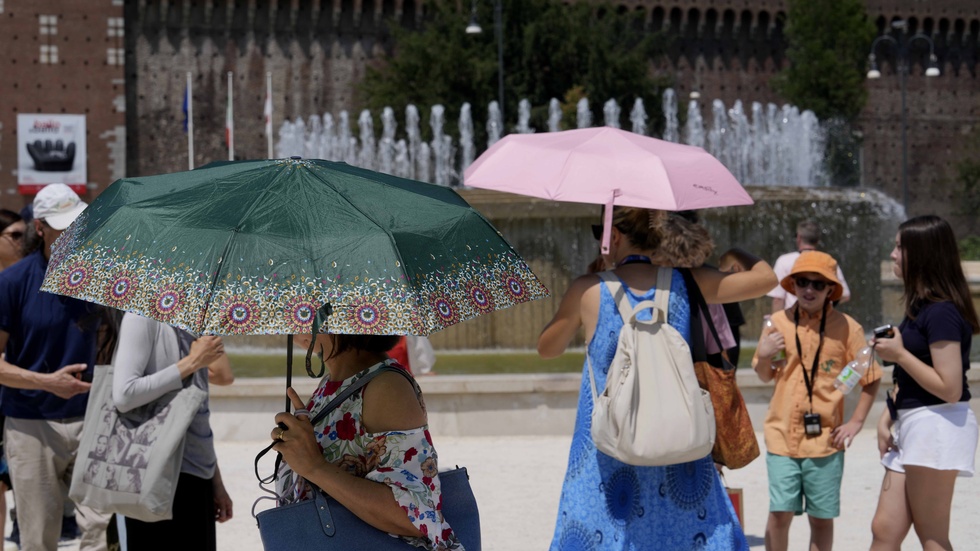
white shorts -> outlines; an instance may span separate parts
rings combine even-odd
[[[958,470],[961,477],[970,477],[974,475],[975,459],[978,443],[978,426],[976,418],[967,401],[915,408],[900,411],[898,419],[893,426],[894,447],[885,454],[880,462],[889,470],[904,473],[906,465],[926,467],[938,470]]]

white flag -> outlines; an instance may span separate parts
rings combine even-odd
[[[265,100],[264,110],[265,130],[267,136],[272,136],[273,132],[272,123],[272,102],[271,95],[267,94]]]

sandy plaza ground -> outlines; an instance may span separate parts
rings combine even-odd
[[[571,436],[464,437],[444,437],[434,436],[443,469],[458,464],[469,469],[472,486],[480,507],[484,551],[531,551],[547,549],[552,535]],[[874,431],[866,428],[856,439],[846,456],[842,496],[842,514],[835,524],[835,550],[866,550],[871,542],[870,523],[876,504],[883,471],[878,460]],[[218,441],[217,450],[224,479],[234,501],[234,519],[217,527],[218,549],[225,551],[262,551],[257,526],[250,513],[253,501],[260,495],[253,471],[254,456],[268,443],[260,441]],[[751,549],[762,549],[768,502],[765,462],[761,456],[746,468],[726,473],[728,485],[744,490],[746,533]],[[980,478],[960,478],[954,496],[951,536],[958,550],[980,550],[980,524],[977,520],[980,507]],[[791,530],[790,549],[806,549],[810,530],[804,517],[797,517]],[[921,549],[913,533],[907,539],[903,550]],[[62,545],[61,550],[75,551],[77,544]],[[188,550],[194,549],[189,541]]]

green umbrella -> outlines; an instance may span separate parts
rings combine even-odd
[[[548,291],[496,229],[452,190],[337,163],[295,158],[214,163],[190,172],[119,180],[100,194],[56,242],[42,289],[132,312],[198,333],[225,335],[310,333],[318,308],[327,303],[331,309],[327,333],[426,335],[475,316],[546,296]]]

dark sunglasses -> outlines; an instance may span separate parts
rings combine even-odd
[[[821,292],[829,285],[833,285],[832,283],[822,280],[813,280],[803,277],[796,277],[794,281],[796,288],[804,288],[811,287],[814,291]]]
[[[596,240],[601,240],[603,232],[603,227],[600,223],[591,225],[592,234]]]
[[[1,234],[4,236],[8,236],[15,240],[21,239],[24,235],[24,232],[14,231],[12,232],[8,232]]]

